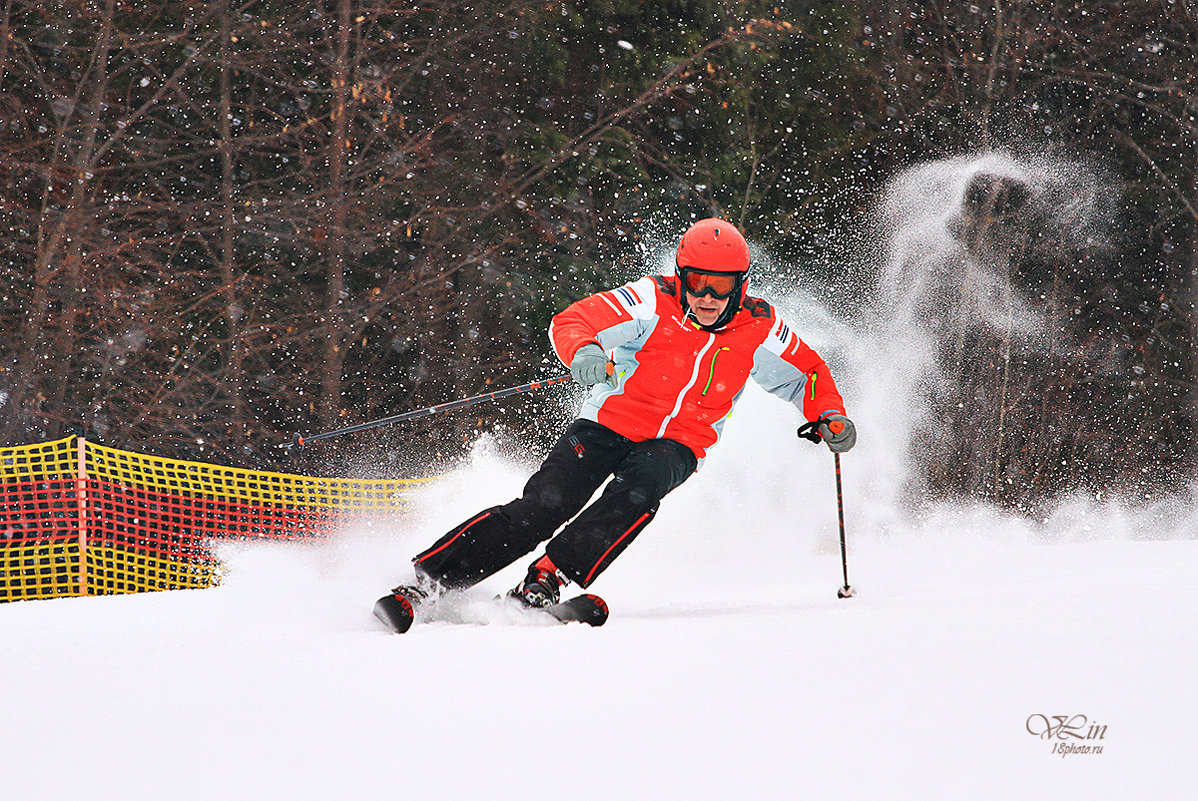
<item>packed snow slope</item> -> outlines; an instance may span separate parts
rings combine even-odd
[[[794,411],[753,390],[717,459],[667,500],[658,519],[596,585],[613,609],[606,627],[533,625],[495,616],[490,625],[430,623],[399,637],[381,630],[369,615],[374,599],[410,572],[409,555],[465,514],[518,492],[526,471],[481,446],[470,464],[426,493],[411,531],[355,530],[329,545],[232,548],[226,585],[213,590],[16,603],[0,605],[5,690],[0,703],[6,734],[4,797],[33,799],[444,798],[698,799],[843,797],[864,799],[1191,798],[1198,780],[1188,737],[1198,711],[1195,514],[1184,507],[1147,509],[1077,503],[1037,526],[984,509],[938,509],[901,523],[871,501],[867,448],[843,457],[854,599],[837,599],[841,579],[831,456],[793,437]],[[1067,716],[1086,741],[1044,730],[1054,716]],[[516,567],[485,584],[479,595],[502,591],[520,577]]]

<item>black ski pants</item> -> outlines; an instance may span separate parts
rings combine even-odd
[[[578,419],[566,430],[534,475],[528,480],[521,497],[507,504],[487,509],[460,524],[415,558],[416,568],[448,588],[470,587],[516,561],[547,539],[546,553],[566,576],[584,588],[590,585],[653,518],[663,497],[696,471],[697,459],[688,447],[668,439],[633,442],[596,422]],[[613,478],[599,497],[583,511],[583,507],[609,476]],[[572,521],[554,537],[559,528],[573,517]]]

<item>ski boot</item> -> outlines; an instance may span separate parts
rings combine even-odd
[[[396,586],[390,594],[378,599],[373,610],[374,616],[397,633],[405,633],[412,625],[416,616],[416,608],[435,599],[441,594],[441,590],[434,581],[417,568],[416,584]]]
[[[542,609],[559,603],[561,587],[568,583],[568,579],[546,555],[542,557],[530,566],[527,576],[520,585],[509,591],[508,596],[518,601],[526,607]]]

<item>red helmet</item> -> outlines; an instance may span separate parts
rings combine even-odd
[[[741,233],[729,222],[716,218],[708,218],[694,223],[682,236],[677,252],[676,263],[679,269],[686,268],[714,272],[732,272],[747,273],[750,261],[749,247]]]
[[[726,309],[717,321],[710,326],[702,326],[708,330],[715,330],[727,324],[741,307],[745,292],[750,261],[748,244],[739,231],[729,222],[716,218],[708,218],[694,223],[684,234],[679,244],[676,257],[676,269],[681,288],[680,301],[685,312],[690,313],[687,292],[697,295],[710,294],[718,298],[731,298]]]

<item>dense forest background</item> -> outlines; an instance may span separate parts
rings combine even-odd
[[[881,186],[915,163],[985,150],[1060,156],[1102,172],[1117,214],[1107,247],[1082,253],[999,236],[1013,281],[1038,296],[1074,346],[1013,361],[1010,341],[965,329],[941,359],[962,376],[950,392],[933,398],[947,429],[978,436],[942,438],[924,452],[923,471],[934,494],[980,496],[1020,509],[1063,488],[1127,486],[1151,496],[1194,476],[1196,286],[1198,282],[1198,9],[1188,0],[1138,2],[693,2],[277,0],[0,2],[0,444],[31,442],[80,431],[123,448],[270,469],[315,468],[319,452],[285,465],[279,447],[295,433],[325,430],[557,373],[544,332],[550,315],[572,300],[640,274],[649,256],[697,216],[722,215],[736,222],[779,271],[793,270],[847,311],[871,294],[876,278],[858,246]],[[484,427],[536,428],[550,414],[534,399],[516,409],[487,408],[407,428],[404,440],[429,459],[458,453]],[[1003,187],[982,187],[975,199],[983,225],[1002,227],[1019,208]],[[1006,436],[992,424],[1000,404]]]

